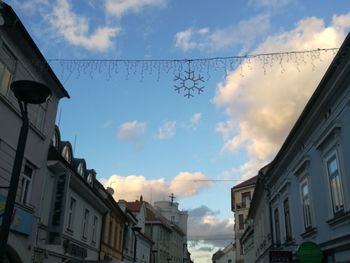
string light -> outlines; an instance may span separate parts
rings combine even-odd
[[[190,98],[195,94],[203,92],[204,85],[202,86],[200,82],[208,81],[212,75],[212,71],[221,72],[225,78],[233,71],[238,69],[243,78],[246,70],[251,71],[254,66],[260,66],[264,74],[267,74],[268,69],[277,64],[282,74],[286,72],[285,64],[294,64],[296,70],[300,73],[302,65],[309,64],[313,71],[316,67],[316,61],[322,61],[321,57],[322,53],[331,53],[335,55],[339,48],[324,48],[309,50],[266,53],[237,56],[229,56],[202,58],[180,59],[79,59],[49,58],[48,61],[51,67],[55,66],[61,69],[61,78],[65,84],[74,74],[77,79],[84,75],[88,76],[92,79],[98,75],[104,74],[107,81],[110,81],[115,75],[123,75],[127,81],[133,76],[137,76],[138,80],[142,82],[147,76],[155,76],[158,82],[163,74],[176,76],[172,78],[175,83],[174,87],[176,92],[185,91],[184,96]],[[42,69],[43,65],[37,65],[37,68]],[[41,63],[36,61],[35,63]]]

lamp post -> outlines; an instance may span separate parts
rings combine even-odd
[[[10,183],[7,196],[5,209],[3,215],[0,236],[0,263],[5,262],[6,249],[15,202],[20,175],[24,153],[29,127],[29,123],[27,105],[30,104],[40,104],[46,101],[51,94],[51,90],[46,86],[40,83],[34,81],[20,80],[12,83],[10,87],[18,101],[22,120],[22,124],[20,132],[13,166]]]

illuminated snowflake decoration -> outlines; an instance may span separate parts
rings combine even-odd
[[[203,76],[199,74],[196,77],[193,70],[192,71],[189,64],[189,67],[187,71],[185,71],[185,76],[181,76],[180,72],[177,76],[176,74],[174,80],[180,82],[176,85],[174,85],[176,91],[179,93],[183,90],[185,92],[184,97],[191,98],[189,97],[194,97],[193,93],[197,91],[198,95],[199,94],[204,91],[204,86],[199,85],[201,84],[199,83],[204,82]]]

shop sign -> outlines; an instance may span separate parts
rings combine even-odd
[[[68,182],[66,174],[61,174],[56,177],[55,186],[53,194],[53,197],[51,205],[51,209],[49,225],[49,235],[48,239],[50,244],[60,244],[61,242],[62,231],[63,227],[64,215],[66,195],[67,182]]]
[[[25,210],[17,205],[15,205],[13,212],[13,214],[11,220],[11,230],[28,235],[30,235],[31,231],[32,231],[33,217],[32,213],[29,212]],[[6,201],[6,197],[2,195],[0,195],[0,225],[2,222],[2,217],[5,209]]]
[[[316,244],[312,242],[303,242],[299,247],[297,251],[297,256],[300,262],[303,263],[321,263],[323,258],[323,254],[319,246]]]
[[[279,250],[281,251],[270,251],[269,254],[270,259],[270,263],[288,263],[292,262],[292,252],[290,251],[285,251]]]

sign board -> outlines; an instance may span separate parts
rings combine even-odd
[[[10,229],[14,231],[28,235],[30,235],[32,230],[33,218],[33,214],[25,210],[17,205],[15,205],[11,221],[11,225]],[[2,222],[2,216],[4,212],[6,203],[6,197],[1,195],[0,196],[0,225]]]
[[[280,250],[282,251],[269,251],[270,263],[288,263],[292,262],[292,252],[290,251],[284,251]]]
[[[319,246],[316,244],[312,242],[303,242],[299,247],[297,251],[297,256],[300,262],[303,263],[321,263],[323,258],[323,254]]]
[[[68,177],[65,173],[56,175],[51,205],[51,210],[49,223],[48,240],[50,244],[60,244],[62,237],[62,231],[63,227],[65,210],[66,196],[68,184]]]

